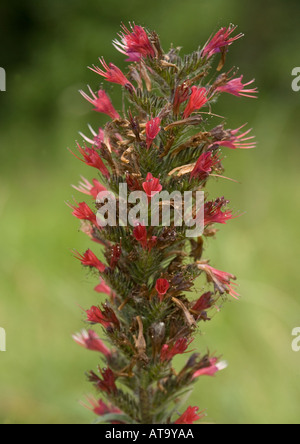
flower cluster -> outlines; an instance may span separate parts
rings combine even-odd
[[[87,374],[99,396],[88,398],[88,408],[96,414],[99,422],[141,424],[191,424],[202,419],[206,412],[191,406],[183,413],[178,415],[175,403],[202,377],[215,375],[227,365],[209,353],[201,354],[190,349],[199,323],[210,321],[212,311],[220,311],[220,301],[225,302],[228,297],[238,298],[234,274],[215,269],[204,256],[206,239],[216,235],[215,224],[225,224],[236,217],[224,197],[209,199],[208,183],[216,177],[223,178],[223,151],[255,148],[255,142],[244,124],[236,129],[226,129],[217,116],[212,113],[213,104],[226,93],[238,97],[256,97],[257,89],[252,86],[253,80],[244,82],[244,77],[232,74],[232,70],[222,73],[229,47],[242,37],[234,26],[224,27],[208,40],[204,46],[188,56],[181,57],[179,47],[164,53],[157,34],[134,24],[123,26],[113,46],[125,56],[129,66],[127,72],[101,58],[90,69],[108,82],[123,90],[124,104],[122,113],[103,88],[97,91],[90,87],[88,93],[81,91],[82,96],[92,105],[95,111],[106,115],[109,119],[105,126],[94,131],[90,126],[91,136],[82,135],[83,143],[77,145],[78,154],[73,154],[98,174],[92,180],[82,177],[79,185],[72,187],[91,201],[69,204],[73,215],[81,221],[81,230],[95,243],[96,247],[81,253],[75,252],[75,256],[83,266],[97,276],[96,293],[108,296],[106,301],[99,300],[91,307],[84,307],[84,315],[87,328],[73,337],[78,344],[86,349],[99,353],[104,364]],[[175,204],[170,212],[170,226],[151,226],[137,216],[133,227],[121,224],[116,210],[117,226],[103,226],[95,214],[104,206],[97,197],[107,190],[117,196],[120,184],[126,184],[129,193],[133,191],[144,192],[149,204],[149,214],[155,196],[163,191],[167,193],[205,190],[204,217],[204,233],[196,239],[186,237],[188,226],[175,224]],[[174,371],[173,358],[187,355],[186,363],[180,371]],[[191,291],[197,294],[196,278],[203,279],[199,287],[207,286],[206,290],[193,297]]]

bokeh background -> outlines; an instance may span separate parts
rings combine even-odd
[[[125,69],[124,57],[110,45],[122,22],[134,21],[158,32],[166,49],[172,43],[189,53],[221,27],[231,23],[238,24],[246,38],[233,45],[226,66],[237,65],[247,81],[255,77],[260,91],[259,100],[239,99],[228,95],[219,102],[215,111],[228,117],[228,127],[234,128],[248,121],[257,136],[258,148],[253,151],[227,152],[226,173],[241,183],[218,181],[213,186],[214,196],[224,195],[231,200],[232,207],[246,213],[221,229],[218,238],[208,243],[206,254],[218,268],[233,272],[239,276],[241,301],[228,303],[213,321],[202,326],[203,334],[196,345],[205,352],[206,347],[223,355],[229,363],[228,369],[212,379],[205,378],[200,381],[189,404],[208,409],[208,423],[298,423],[300,418],[300,355],[291,350],[292,329],[300,325],[299,274],[299,150],[300,93],[291,91],[292,69],[300,65],[299,0],[255,0],[151,0],[109,0],[39,0],[6,0],[1,3],[0,26],[0,65],[7,71],[7,93],[0,93],[0,247],[0,325],[7,331],[7,353],[0,353],[0,423],[89,423],[95,418],[78,404],[92,389],[85,381],[84,372],[97,366],[98,356],[80,349],[71,341],[71,334],[82,328],[80,305],[87,308],[98,300],[92,289],[96,283],[72,257],[71,249],[85,250],[89,244],[64,203],[76,194],[68,185],[78,182],[79,174],[91,175],[65,148],[73,148],[79,131],[88,132],[86,124],[99,125],[106,119],[94,114],[77,92],[88,83],[96,89],[99,79],[86,68],[102,56]],[[120,107],[119,88],[111,88],[113,99]]]

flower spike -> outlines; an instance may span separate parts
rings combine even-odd
[[[214,107],[217,100],[225,93],[239,97],[256,97],[258,92],[251,81],[245,83],[243,76],[237,77],[230,69],[222,73],[227,54],[233,43],[242,37],[233,25],[223,27],[208,39],[204,47],[197,46],[192,54],[183,57],[178,46],[165,52],[157,33],[133,23],[122,27],[113,45],[129,62],[126,71],[100,57],[100,65],[89,68],[119,92],[121,87],[122,116],[118,113],[104,89],[80,91],[96,112],[111,117],[104,126],[89,127],[90,135],[80,134],[84,141],[75,155],[97,175],[81,177],[80,183],[72,187],[93,203],[77,202],[69,205],[73,215],[81,221],[81,230],[94,245],[91,249],[87,246],[84,253],[75,252],[75,256],[90,272],[95,301],[86,308],[86,294],[82,294],[83,318],[89,328],[72,337],[81,347],[97,352],[102,363],[88,374],[89,381],[94,385],[95,395],[87,398],[86,407],[98,416],[96,422],[111,424],[189,425],[202,420],[206,412],[191,404],[185,411],[180,409],[186,395],[204,376],[217,377],[227,364],[208,351],[204,344],[193,342],[199,329],[203,330],[221,310],[224,301],[233,298],[238,299],[236,276],[212,267],[208,258],[210,239],[217,237],[218,229],[226,229],[226,224],[238,216],[228,206],[230,201],[225,197],[212,196],[211,183],[217,179],[230,179],[225,172],[223,159],[231,148],[233,157],[237,151],[256,147],[251,131],[244,126],[234,129],[225,128],[226,117],[215,114]],[[180,354],[185,361],[180,370],[173,363]],[[213,56],[220,54],[219,66],[213,64]],[[221,188],[219,196],[225,195]],[[216,186],[222,187],[222,180]]]

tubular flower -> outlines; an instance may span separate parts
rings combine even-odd
[[[246,137],[253,130],[251,129],[240,134],[238,133],[246,126],[244,125],[239,128],[234,130],[232,130],[228,131],[228,138],[224,139],[225,140],[215,142],[215,146],[216,145],[224,147],[227,147],[231,149],[252,149],[256,147],[256,142],[254,142],[255,136]]]
[[[89,124],[88,126],[90,131],[93,137],[94,138],[91,138],[86,136],[81,132],[79,132],[80,135],[85,141],[86,142],[90,143],[94,148],[99,149],[100,149],[102,144],[104,140],[104,130],[101,128],[99,128],[98,133],[95,131],[93,129]]]
[[[176,116],[179,114],[180,106],[180,105],[188,100],[191,90],[186,81],[182,85],[178,86],[175,92],[174,100],[173,105],[173,111]]]
[[[105,272],[106,267],[96,256],[90,249],[88,250],[87,250],[83,256],[81,255],[77,252],[75,256],[75,257],[81,261],[82,265],[90,267],[95,268],[101,273]]]
[[[120,324],[119,321],[116,316],[114,311],[109,307],[105,305],[103,310],[102,311],[100,307],[93,306],[88,310],[86,311],[87,317],[87,321],[93,324],[101,324],[104,328],[108,329],[109,328],[115,328],[119,329]]]
[[[88,406],[82,403],[83,406],[94,412],[97,416],[101,416],[114,413],[118,414],[123,413],[119,409],[110,405],[106,405],[102,400],[96,400],[94,396],[89,396],[87,397],[86,397],[88,402],[91,406]]]
[[[233,79],[229,81],[224,85],[216,88],[216,91],[227,93],[240,97],[242,96],[252,98],[257,98],[256,94],[258,93],[258,89],[257,88],[249,89],[245,89],[245,87],[250,85],[254,83],[255,81],[254,79],[251,81],[245,84],[242,83],[243,79],[243,74],[241,77]]]
[[[105,282],[101,277],[100,279],[100,283],[96,286],[94,290],[99,293],[108,294],[106,295],[111,295],[112,291],[111,289]]]
[[[210,360],[210,365],[207,367],[197,370],[193,375],[193,379],[195,379],[201,376],[213,376],[218,372],[226,368],[228,364],[224,361],[218,363],[218,358],[213,358],[211,359]]]
[[[221,52],[221,48],[227,50],[230,45],[237,40],[244,36],[241,33],[231,38],[232,33],[237,29],[237,26],[229,26],[228,28],[224,27],[219,30],[211,39],[206,45],[203,51],[203,57],[211,58],[215,54]]]
[[[73,152],[72,154],[87,165],[97,169],[108,179],[110,177],[110,173],[109,172],[98,153],[93,149],[86,146],[84,148],[82,147],[77,143],[78,149],[81,154],[82,154],[83,158],[84,159],[81,159],[76,155]]]
[[[99,352],[105,356],[106,358],[110,358],[111,356],[111,351],[105,346],[103,342],[94,331],[90,330],[89,331],[83,330],[82,332],[77,334],[73,336],[74,341],[79,345],[91,351],[94,351]]]
[[[91,70],[103,77],[109,82],[118,84],[124,86],[124,87],[128,85],[134,90],[133,86],[118,67],[111,63],[108,66],[104,59],[105,58],[99,58],[100,61],[104,70],[98,67],[94,66]]]
[[[156,283],[156,287],[155,287],[158,294],[161,302],[162,302],[163,298],[163,296],[165,296],[168,291],[170,287],[170,286],[169,282],[165,279],[158,279]]]
[[[114,329],[115,327],[118,331],[120,328],[120,323],[113,309],[109,307],[109,306],[105,304],[103,307],[103,312],[102,310],[103,316],[110,324],[110,328]]]
[[[88,310],[86,311],[87,317],[87,321],[93,324],[101,324],[104,328],[108,328],[110,326],[110,322],[104,317],[103,313],[100,308],[100,307],[93,306]]]
[[[102,379],[97,376],[94,372],[90,372],[89,377],[90,381],[95,383],[95,385],[98,389],[99,390],[108,394],[115,393],[117,392],[117,388],[115,383],[116,379],[116,378],[112,370],[108,368],[109,369],[102,369],[104,370],[99,369]]]
[[[173,359],[173,357],[179,354],[184,354],[189,346],[193,341],[194,339],[189,340],[185,338],[181,338],[176,341],[176,343],[172,346],[166,344],[162,347],[161,356],[160,358],[162,362],[165,361],[169,361]]]
[[[214,153],[210,151],[202,154],[199,158],[190,176],[190,181],[194,178],[196,178],[200,180],[204,180],[208,178],[212,171],[214,166],[221,162],[217,154],[212,154]]]
[[[77,218],[81,220],[91,221],[94,225],[98,226],[97,221],[96,215],[94,213],[90,208],[85,202],[83,202],[78,204],[77,208],[76,205],[69,205],[71,204],[67,205],[74,210],[72,214]]]
[[[149,149],[159,133],[161,129],[160,124],[161,126],[161,119],[158,117],[147,122],[146,127],[147,149]]]
[[[200,313],[212,307],[214,301],[213,300],[212,298],[213,294],[212,292],[205,292],[192,307],[192,310]]]
[[[146,31],[141,26],[133,25],[135,26],[130,25],[131,27],[131,31],[124,25],[121,26],[123,31],[119,35],[121,41],[115,40],[114,39],[113,44],[118,51],[128,56],[128,60],[126,61],[135,62],[140,61],[141,58],[150,57],[154,57],[155,53],[154,49],[150,41]]]
[[[83,193],[84,194],[92,196],[95,200],[100,192],[107,191],[107,188],[102,185],[98,180],[94,179],[93,180],[93,186],[86,178],[82,177],[82,181],[79,184],[79,186],[76,186],[72,185],[73,188],[79,192]]]
[[[139,224],[134,228],[133,233],[133,235],[136,240],[140,243],[143,248],[143,249],[147,249],[148,241],[148,235],[146,227],[140,224]]]
[[[227,293],[236,299],[240,296],[234,289],[233,286],[236,286],[237,284],[231,282],[232,280],[236,280],[236,277],[232,274],[215,269],[207,264],[198,263],[198,268],[206,272],[209,281],[213,282],[215,286],[217,291],[218,291],[222,294]]]
[[[148,233],[146,227],[140,224],[139,224],[134,228],[133,232],[133,236],[140,244],[144,250],[148,250],[150,252],[154,246],[155,246],[157,241],[157,237],[153,236],[154,237],[149,238]]]
[[[96,414],[96,415],[102,417],[100,416],[115,414],[122,414],[121,410],[115,407],[110,404],[106,404],[101,400],[97,400],[95,397],[91,396],[87,396],[86,398],[89,404],[90,405],[87,405],[81,402],[81,405],[89,410],[90,410]],[[121,424],[120,422],[114,421],[110,421],[111,424]]]
[[[191,87],[192,92],[190,96],[189,101],[186,108],[184,112],[184,118],[187,119],[193,112],[201,109],[208,101],[206,88],[199,88],[195,86]]]
[[[162,190],[162,186],[160,183],[159,179],[152,177],[154,176],[150,173],[147,174],[146,180],[143,184],[143,188],[149,199],[150,199],[156,195],[156,194],[161,192]]]
[[[228,203],[224,198],[218,198],[216,201],[212,201],[205,203],[204,208],[204,226],[215,223],[226,224],[228,220],[230,220],[234,218],[233,213],[232,215],[232,210],[228,210],[223,212],[222,209],[225,205],[226,207]]]
[[[199,413],[199,408],[197,407],[192,407],[190,406],[182,416],[176,421],[175,420],[175,424],[179,425],[180,424],[192,424],[197,421],[205,417],[204,411],[203,411]]]
[[[98,98],[97,96],[92,90],[89,86],[88,86],[90,93],[92,97],[89,97],[84,91],[80,91],[81,95],[94,106],[94,111],[105,114],[112,118],[113,120],[117,120],[121,117],[120,116],[113,106],[111,101],[108,96],[104,90],[99,90],[98,93]]]

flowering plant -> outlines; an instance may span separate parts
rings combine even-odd
[[[203,46],[190,55],[181,58],[179,47],[164,53],[157,34],[135,25],[122,28],[119,38],[113,42],[115,47],[125,54],[130,65],[126,75],[115,65],[100,58],[100,66],[92,66],[92,70],[108,82],[121,85],[126,99],[121,115],[114,107],[103,87],[95,93],[89,86],[89,93],[81,91],[82,96],[89,101],[97,112],[106,114],[110,119],[103,129],[91,130],[91,136],[82,136],[86,142],[78,146],[78,158],[99,172],[97,177],[91,182],[84,178],[75,189],[91,198],[92,203],[76,202],[70,206],[75,217],[81,220],[81,227],[94,243],[101,246],[104,256],[103,261],[91,250],[75,255],[84,266],[94,271],[100,280],[95,290],[108,296],[107,302],[86,309],[86,322],[100,330],[97,334],[91,327],[73,336],[76,342],[87,349],[100,353],[104,364],[87,375],[101,398],[88,397],[89,407],[99,418],[98,423],[129,424],[191,424],[205,416],[198,407],[190,407],[180,415],[181,407],[199,377],[214,375],[226,365],[215,355],[188,352],[199,324],[210,320],[211,314],[228,295],[238,299],[234,275],[214,268],[203,257],[205,239],[216,235],[215,224],[225,224],[234,217],[224,197],[209,201],[207,185],[211,178],[222,177],[223,171],[221,149],[249,149],[255,146],[253,138],[243,126],[237,129],[226,129],[221,121],[212,125],[212,121],[221,118],[211,113],[212,106],[224,92],[237,96],[256,97],[257,89],[249,87],[254,81],[243,83],[243,76],[238,77],[231,71],[221,74],[229,47],[243,35],[235,35],[236,27],[223,28]],[[174,223],[175,211],[173,206],[170,225],[149,226],[137,218],[132,227],[121,225],[116,208],[116,225],[106,226],[96,213],[106,204],[96,197],[109,190],[116,195],[120,184],[126,184],[128,192],[144,192],[151,211],[151,202],[162,190],[170,192],[205,191],[204,216],[204,231],[196,238],[188,238],[186,223],[178,226]],[[187,296],[187,292],[195,291],[195,280],[201,275],[205,276],[208,287],[206,292],[195,299]],[[173,357],[186,353],[191,353],[183,369],[177,373],[173,367]],[[216,56],[220,58],[216,75],[210,76]],[[106,338],[105,344],[99,336],[101,329]]]

